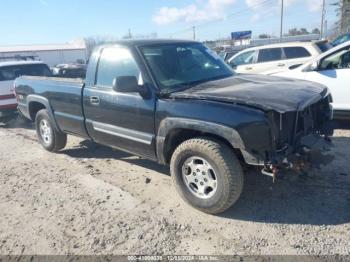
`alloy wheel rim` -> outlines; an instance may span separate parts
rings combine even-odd
[[[207,199],[212,197],[216,193],[217,187],[217,173],[209,162],[203,158],[194,156],[187,159],[184,163],[182,167],[182,177],[185,184],[191,193],[195,196],[201,199]]]
[[[42,119],[39,124],[40,134],[42,139],[45,144],[50,144],[52,139],[52,130],[50,125],[46,119]]]

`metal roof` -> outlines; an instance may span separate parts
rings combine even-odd
[[[85,43],[82,41],[76,41],[76,42],[60,44],[52,44],[32,45],[21,45],[1,46],[0,44],[0,53],[24,52],[47,51],[68,50],[79,50],[86,49]]]

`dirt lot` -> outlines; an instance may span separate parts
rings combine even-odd
[[[337,131],[334,140],[335,146],[333,150],[336,158],[332,164],[309,173],[306,177],[292,177],[272,183],[271,179],[252,170],[246,176],[244,192],[237,205],[221,216],[212,216],[201,213],[188,206],[179,199],[171,182],[168,169],[148,161],[76,138],[70,137],[67,148],[60,154],[52,154],[45,151],[38,145],[33,127],[16,121],[7,126],[0,126],[0,254],[221,254],[350,254],[350,131]]]

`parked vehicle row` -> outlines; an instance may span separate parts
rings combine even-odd
[[[334,109],[334,117],[337,119],[350,119],[350,92],[347,87],[350,82],[350,41],[340,44],[342,41],[347,39],[347,35],[342,35],[329,45],[326,41],[306,42],[283,43],[257,47],[246,49],[233,56],[228,62],[235,72],[245,74],[262,74],[299,79],[311,81],[326,85],[330,89],[332,96],[332,105]]]
[[[341,119],[350,119],[350,40],[326,52],[304,64],[296,68],[272,75],[306,80],[326,85],[330,89],[333,100],[332,104],[334,109],[335,117]]]
[[[223,51],[218,53],[219,56],[226,62],[227,62],[235,55],[241,51],[239,50],[231,50],[229,51]]]
[[[314,42],[293,42],[274,44],[249,48],[242,51],[231,57],[228,62],[234,70],[238,73],[260,74],[269,71],[274,70],[275,73],[285,70],[294,65],[299,65],[324,52],[332,47],[324,41],[316,41]]]
[[[244,182],[243,165],[260,166],[264,175],[275,177],[281,170],[295,168],[299,170],[310,162],[309,154],[322,153],[329,143],[329,137],[333,131],[330,125],[332,114],[329,91],[325,86],[305,81],[255,75],[236,75],[227,64],[201,43],[190,41],[166,40],[130,40],[97,48],[91,56],[85,81],[80,80],[25,76],[15,80],[15,88],[19,109],[25,117],[35,122],[39,142],[46,150],[56,152],[66,147],[67,133],[117,148],[165,164],[169,164],[174,184],[182,198],[196,208],[205,212],[215,214],[225,211],[237,201],[242,191]]]
[[[74,63],[70,64],[61,64],[54,66],[56,67],[51,68],[51,70],[54,76],[58,77],[71,78],[85,78],[86,72],[86,65],[84,64],[77,63]]]

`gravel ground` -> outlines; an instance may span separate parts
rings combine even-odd
[[[320,255],[339,254],[350,254],[350,131],[336,130],[333,152],[336,157],[332,164],[313,171],[302,177],[293,176],[280,180],[273,184],[270,178],[253,171],[247,172],[243,195],[236,205],[221,216],[206,215],[188,206],[178,197],[172,184],[168,169],[155,163],[70,136],[66,149],[59,154],[47,153],[38,143],[32,126],[18,121],[0,127],[0,254],[36,254],[40,255],[65,254],[177,254],[208,255],[231,254],[245,255],[304,254]]]

